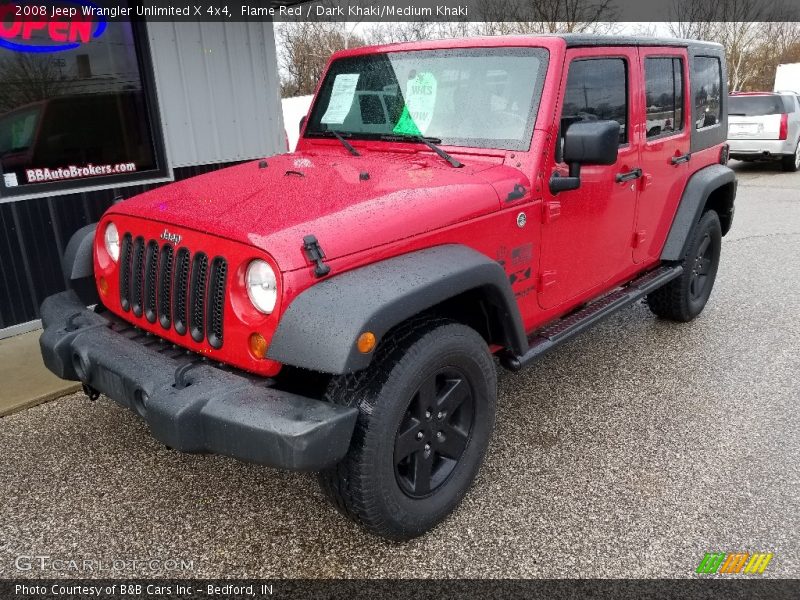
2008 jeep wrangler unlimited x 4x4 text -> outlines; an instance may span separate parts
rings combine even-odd
[[[46,366],[62,378],[82,381],[91,396],[101,392],[140,414],[158,440],[179,451],[219,453],[280,468],[317,471],[325,493],[341,512],[386,538],[407,539],[431,529],[454,509],[476,476],[493,430],[496,396],[495,361],[513,371],[617,310],[645,297],[656,316],[688,322],[703,310],[715,280],[723,237],[732,225],[736,180],[727,164],[726,73],[721,46],[691,41],[579,36],[548,36],[451,40],[355,49],[334,54],[320,84],[296,152],[242,164],[150,191],[112,206],[98,224],[80,230],[69,244],[63,264],[74,288],[44,301],[41,346]]]

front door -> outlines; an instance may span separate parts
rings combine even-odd
[[[620,124],[619,154],[616,164],[608,166],[583,166],[581,170],[581,184],[579,189],[554,195],[544,189],[541,268],[539,303],[545,309],[568,303],[603,285],[632,265],[631,247],[639,180],[639,128],[631,125],[637,122],[633,115],[640,114],[638,97],[630,92],[640,88],[637,52],[635,48],[581,48],[567,51],[567,69],[560,88],[564,91],[559,107],[561,136],[571,123],[581,120],[617,120]],[[567,176],[569,167],[560,159],[560,140],[550,166],[545,172],[547,178],[554,171]]]

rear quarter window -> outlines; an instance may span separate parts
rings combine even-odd
[[[696,56],[694,60],[692,85],[694,101],[694,116],[695,128],[699,130],[719,124],[722,116],[721,108],[722,92],[723,84],[720,58],[712,56]]]

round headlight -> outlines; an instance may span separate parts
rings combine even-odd
[[[246,277],[246,283],[248,295],[254,307],[262,313],[269,314],[274,310],[277,300],[277,281],[275,273],[268,263],[262,260],[258,259],[251,262],[247,268]]]
[[[105,229],[104,238],[105,249],[114,262],[118,262],[120,251],[120,244],[118,231],[113,222],[109,222]]]

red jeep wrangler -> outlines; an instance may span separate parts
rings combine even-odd
[[[737,181],[727,164],[726,74],[722,46],[691,41],[576,36],[447,40],[345,50],[333,56],[316,95],[296,152],[238,165],[148,192],[112,206],[99,223],[79,231],[69,244],[63,264],[74,288],[44,301],[41,346],[46,365],[60,377],[83,382],[89,395],[103,393],[140,414],[158,440],[180,451],[219,453],[280,468],[317,471],[325,494],[343,513],[388,539],[407,539],[431,529],[454,509],[477,474],[492,433],[496,399],[496,361],[512,372],[623,307],[644,298],[657,316],[685,323],[700,314],[710,296],[720,258],[721,238],[731,227]]]

